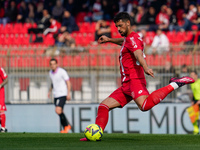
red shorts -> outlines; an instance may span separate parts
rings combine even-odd
[[[143,95],[149,95],[149,93],[147,89],[146,88],[146,80],[144,79],[140,80],[142,79],[132,79],[127,82],[124,82],[121,87],[120,87],[113,92],[109,97],[113,98],[119,102],[121,106],[122,107],[123,107],[132,100],[134,100]]]
[[[6,107],[5,102],[5,98],[4,94],[2,95],[0,95],[0,111],[6,111],[7,110]]]

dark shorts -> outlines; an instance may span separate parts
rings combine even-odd
[[[145,95],[149,95],[149,93],[146,87],[146,80],[134,79],[129,80],[131,81],[125,82],[123,83],[122,86],[115,90],[109,97],[113,98],[119,102],[121,106],[122,107],[123,107],[132,100],[134,100],[141,96]]]
[[[66,96],[64,96],[62,97],[54,98],[54,103],[56,107],[59,106],[57,107],[62,107],[63,108],[65,104],[66,100]]]

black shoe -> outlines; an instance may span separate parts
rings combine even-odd
[[[7,129],[2,127],[1,126],[0,132],[4,133],[7,132]]]

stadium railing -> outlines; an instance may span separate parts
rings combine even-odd
[[[48,89],[50,85],[50,81],[48,75],[49,69],[49,60],[53,57],[58,58],[59,66],[66,69],[70,76],[72,84],[72,99],[70,103],[99,103],[118,87],[120,86],[119,62],[118,61],[120,47],[107,44],[108,45],[84,47],[84,49],[80,48],[71,50],[68,48],[61,48],[58,55],[56,55],[57,47],[51,47],[39,46],[35,47],[31,46],[17,47],[13,46],[7,47],[0,47],[0,66],[4,68],[8,74],[9,82],[6,88],[6,103],[53,103],[53,100],[48,98],[47,95]],[[151,92],[167,84],[171,76],[181,76],[181,66],[185,64],[188,68],[188,70],[196,69],[198,72],[200,69],[200,47],[196,45],[186,45],[184,46],[172,46],[170,52],[159,55],[147,55],[146,60],[148,64],[155,72],[155,78],[147,77],[147,86],[149,91]],[[168,96],[164,102],[182,102],[180,98],[178,100],[177,97],[184,93],[188,92],[189,86],[174,92]],[[172,65],[175,71],[169,72],[164,71],[166,62],[170,62]],[[188,99],[182,101],[188,102]],[[185,74],[188,75],[189,71]]]

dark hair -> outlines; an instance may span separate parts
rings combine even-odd
[[[192,70],[191,73],[195,73],[197,76],[198,74],[196,70]]]
[[[118,22],[120,20],[125,21],[129,21],[127,20],[131,21],[130,15],[128,13],[124,12],[121,12],[117,14],[114,18],[114,23]]]
[[[50,62],[53,61],[55,61],[57,65],[58,62],[57,59],[53,58],[52,59],[51,57]]]

